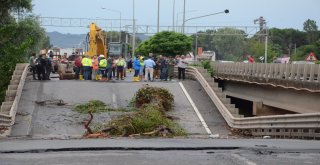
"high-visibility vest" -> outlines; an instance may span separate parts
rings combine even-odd
[[[92,66],[92,62],[91,59],[90,59],[86,57],[83,58],[81,64],[82,62],[82,66],[87,66],[91,67]]]
[[[98,59],[93,59],[92,62],[92,69],[94,70],[98,70],[99,68],[99,63]]]
[[[125,63],[124,59],[120,59],[117,63],[117,66],[124,66],[125,64]]]
[[[107,66],[107,60],[105,59],[101,59],[99,63],[99,67],[102,68],[106,68]]]

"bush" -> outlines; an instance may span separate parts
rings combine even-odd
[[[136,107],[139,108],[146,104],[157,104],[160,106],[159,108],[165,111],[169,111],[172,108],[174,101],[173,95],[166,89],[165,88],[153,87],[148,86],[140,89],[136,92],[135,96],[133,101]]]

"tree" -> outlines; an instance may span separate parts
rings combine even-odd
[[[9,23],[10,23],[14,22],[14,18],[11,16],[11,12],[30,12],[32,9],[32,0],[0,0],[0,21],[0,27],[1,27]]]
[[[316,26],[316,21],[308,19],[308,20],[305,21],[303,25],[304,32],[305,31],[306,31],[308,35],[308,40],[310,44],[311,44],[317,40],[318,38],[317,34],[318,28],[317,24]]]
[[[182,55],[186,54],[190,51],[192,50],[192,38],[180,33],[165,31],[156,34],[149,39],[139,45],[136,51],[138,53],[144,53],[145,56],[149,53],[151,53],[168,56]]]
[[[33,52],[37,52],[46,46],[50,45],[49,39],[46,35],[45,30],[41,28],[37,18],[32,15],[19,20],[17,23],[14,18],[11,14],[11,12],[20,11],[31,11],[32,7],[31,0],[14,0],[10,1],[6,0],[0,0],[0,17],[1,15],[0,24],[0,59],[0,102],[4,101],[5,92],[10,82],[10,78],[14,70],[16,63],[26,62],[29,56]]]
[[[231,28],[221,28],[223,29],[218,29],[215,33],[214,32],[213,43],[217,52],[218,59],[231,60],[237,60],[242,57],[242,55],[244,52],[244,47],[246,42],[245,39],[245,32],[237,29]],[[236,34],[234,33],[239,34],[241,35],[224,35],[227,34]]]

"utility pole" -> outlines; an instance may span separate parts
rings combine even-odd
[[[260,30],[259,33],[263,33],[265,30],[265,42],[264,40],[265,44],[265,63],[267,63],[268,46],[268,31],[266,25],[266,21],[262,16],[260,17],[259,18],[254,20],[254,24],[257,24],[258,22]],[[262,37],[261,40],[262,42]]]
[[[136,36],[135,31],[135,1],[133,0],[133,28],[132,26],[133,31],[132,44],[132,60],[134,58],[135,54],[134,50],[135,52],[135,34]]]

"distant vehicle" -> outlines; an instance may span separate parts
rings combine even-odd
[[[108,54],[109,56],[113,56],[117,58],[121,55],[126,59],[129,59],[130,57],[129,49],[129,45],[125,43],[117,42],[112,42],[108,44]]]

